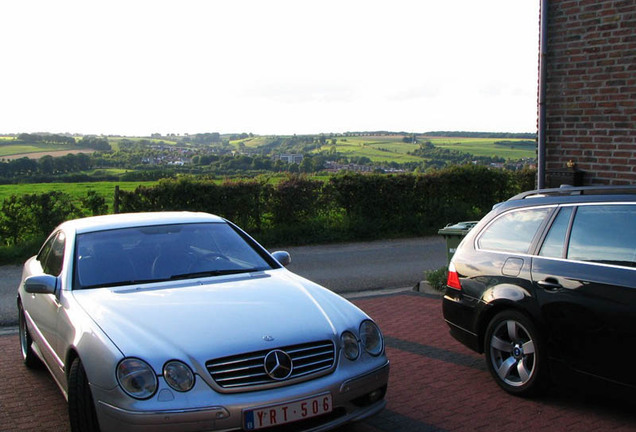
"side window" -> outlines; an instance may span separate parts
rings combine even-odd
[[[43,246],[40,250],[37,256],[37,262],[38,260],[43,267],[45,262],[47,257],[56,238],[56,236],[51,236],[48,240]]]
[[[42,261],[42,266],[45,273],[57,276],[61,273],[64,255],[65,243],[65,234],[61,231],[50,243],[50,249],[43,262]]]
[[[547,235],[539,253],[540,256],[560,258],[564,257],[564,249],[565,241],[573,209],[572,207],[565,207],[560,210],[551,227]]]
[[[529,249],[533,239],[543,222],[551,211],[551,208],[541,208],[539,209],[529,209],[513,211],[509,212],[498,218],[488,226],[478,239],[478,244],[479,248],[484,249],[517,253],[527,253]]]
[[[571,231],[567,259],[596,262],[633,267],[636,266],[636,205],[590,205],[578,207]]]

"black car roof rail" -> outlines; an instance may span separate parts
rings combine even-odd
[[[636,185],[628,185],[610,186],[606,185],[592,186],[584,186],[578,187],[566,185],[563,185],[558,188],[540,189],[523,192],[510,198],[509,201],[530,198],[535,198],[549,196],[583,195],[609,195],[632,194],[636,194]]]

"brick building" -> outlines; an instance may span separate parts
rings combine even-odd
[[[636,184],[636,0],[542,0],[539,102],[539,153],[540,166],[543,151],[544,166],[539,168],[539,187],[544,174],[545,187],[581,181],[585,184]],[[569,161],[575,164],[574,168],[568,166]],[[579,177],[574,181],[569,175]]]

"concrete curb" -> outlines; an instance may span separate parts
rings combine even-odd
[[[443,297],[444,293],[441,291],[439,291],[431,286],[428,282],[424,280],[417,283],[412,289],[414,291],[424,293],[432,296]]]

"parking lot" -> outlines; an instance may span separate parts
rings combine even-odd
[[[636,411],[634,402],[619,401],[597,396],[586,395],[575,389],[554,388],[542,399],[530,400],[513,397],[500,390],[488,374],[482,357],[471,352],[452,339],[442,318],[440,299],[436,296],[406,291],[396,293],[355,298],[351,299],[378,322],[385,334],[388,355],[391,362],[391,372],[386,411],[359,424],[341,428],[339,432],[416,431],[472,431],[476,430],[561,431],[636,430]],[[69,431],[65,400],[46,371],[29,371],[21,363],[17,333],[0,336],[0,431]]]

